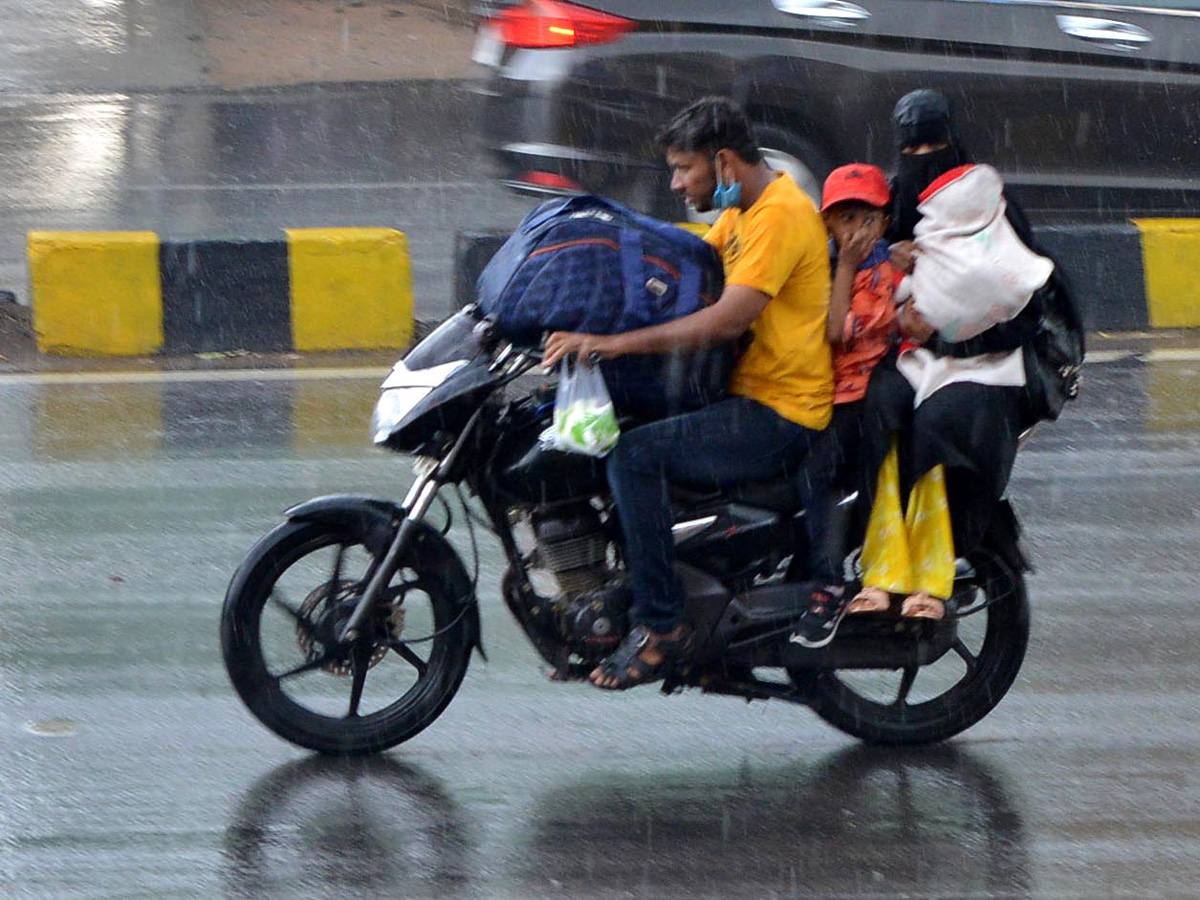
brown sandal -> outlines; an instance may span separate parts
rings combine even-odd
[[[877,587],[864,587],[851,601],[847,609],[847,615],[886,613],[891,607],[891,595],[886,591]]]
[[[945,601],[926,592],[916,592],[905,599],[901,609],[902,618],[940,620],[945,616]]]

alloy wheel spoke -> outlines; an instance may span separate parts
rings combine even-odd
[[[967,676],[969,677],[974,674],[977,667],[978,657],[969,650],[961,638],[956,638],[952,646],[952,648],[965,664],[967,669]]]
[[[309,660],[299,666],[273,677],[277,681],[281,681],[319,668],[331,661],[336,657],[336,651],[331,650]]]
[[[366,677],[369,668],[372,652],[370,647],[356,646],[351,654],[352,681],[348,715],[349,718],[357,717]]]
[[[907,699],[918,672],[918,666],[909,666],[904,668],[896,699],[893,703],[894,706],[903,706],[907,704]]]
[[[389,585],[388,589],[390,597],[402,599],[409,591],[415,587],[420,588],[424,583],[418,579],[402,579]]]
[[[326,599],[327,605],[334,600],[339,591],[346,546],[340,542],[337,546],[334,560],[329,593]]]
[[[281,609],[294,620],[297,624],[305,633],[310,639],[313,635],[313,623],[296,607],[291,604],[276,591],[272,591],[269,600],[275,605]]]
[[[418,654],[414,651],[405,643],[399,640],[394,640],[390,642],[391,648],[404,659],[412,665],[418,672],[419,677],[425,677],[428,670],[428,665],[426,661],[420,658]]]

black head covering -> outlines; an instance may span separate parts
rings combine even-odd
[[[948,144],[945,148],[921,155],[898,153],[897,173],[893,186],[893,215],[888,241],[912,240],[914,228],[920,217],[917,208],[919,194],[933,181],[946,172],[969,161],[969,157],[963,148],[953,128],[949,101],[942,93],[929,89],[921,89],[903,95],[894,107],[892,121],[897,151],[922,144]]]
[[[919,89],[904,95],[895,105],[892,116],[894,135],[898,149],[926,143],[931,144],[951,141],[951,114],[948,100],[942,93],[929,89]]]
[[[899,153],[896,177],[893,182],[893,216],[888,238],[890,242],[912,239],[914,227],[920,218],[917,208],[919,194],[931,183],[947,171],[971,162],[953,127],[950,105],[946,97],[938,91],[923,88],[900,97],[893,111],[893,128],[897,151],[922,144],[947,144],[943,149],[920,155]],[[924,345],[938,355],[964,357],[996,352],[1008,352],[1031,342],[1041,327],[1044,308],[1050,304],[1082,342],[1082,325],[1070,295],[1070,286],[1057,261],[1049,281],[1014,319],[993,326],[975,338],[951,344],[935,336]],[[1006,195],[1006,217],[1019,237],[1032,251],[1050,257],[1036,242],[1029,223],[1018,204]]]

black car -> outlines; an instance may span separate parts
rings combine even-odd
[[[651,139],[659,126],[686,103],[711,92],[731,96],[748,109],[773,166],[787,170],[813,195],[832,166],[864,160],[893,169],[890,112],[897,97],[920,86],[939,89],[950,97],[964,144],[975,159],[997,165],[1013,194],[1039,221],[1104,221],[1136,215],[1193,215],[1200,202],[1200,2],[1119,3],[955,0],[588,0],[586,6],[552,0],[530,0],[493,11],[478,30],[474,57],[487,70],[481,128],[506,185],[529,193],[599,192],[664,217],[680,217],[682,208],[668,193],[665,168]]]

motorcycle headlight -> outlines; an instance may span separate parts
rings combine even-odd
[[[404,388],[396,388],[383,390],[373,412],[371,427],[373,443],[381,444],[387,441],[407,414],[426,396],[432,391],[433,387],[415,386]]]
[[[469,362],[460,360],[424,369],[410,371],[402,361],[397,363],[382,385],[381,394],[372,415],[371,430],[373,442],[377,444],[385,443],[417,404]]]

